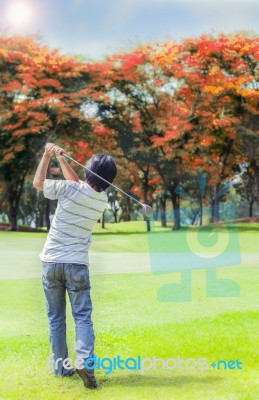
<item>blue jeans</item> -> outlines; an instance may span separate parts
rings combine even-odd
[[[89,271],[87,265],[78,264],[56,263],[42,262],[42,280],[46,301],[47,312],[49,323],[49,337],[53,355],[53,370],[56,376],[71,375],[71,369],[67,369],[63,367],[63,361],[56,362],[58,358],[64,359],[68,358],[68,352],[66,340],[66,292],[67,290],[71,305],[76,331],[75,347],[77,359],[84,359],[94,356],[94,338],[93,325],[91,320],[92,306],[90,295],[90,288]]]

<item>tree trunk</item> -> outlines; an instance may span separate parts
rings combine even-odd
[[[131,207],[130,209],[131,205],[131,201],[126,195],[126,205],[127,203],[126,210],[126,219],[124,220],[129,221],[131,221],[131,212],[130,214]]]
[[[155,202],[156,208],[154,212],[154,220],[157,221],[159,216],[159,202],[157,201]]]
[[[254,171],[255,182],[256,184],[257,202],[259,206],[259,167],[254,159],[251,164]]]
[[[173,230],[179,230],[181,226],[180,215],[180,199],[178,195],[173,191],[173,193],[171,190],[171,198],[173,207],[174,221]]]
[[[41,227],[42,228],[44,224],[44,216],[42,211],[40,209],[39,211],[39,227]]]
[[[203,224],[203,207],[201,207],[200,210],[200,226],[204,225]]]
[[[144,198],[144,203],[147,204],[148,204],[148,171],[145,171],[144,175],[145,177],[143,186]],[[151,227],[150,220],[148,217],[145,217],[146,222],[147,232],[149,232],[151,231]]]
[[[253,217],[253,205],[254,201],[250,201],[249,204],[249,217]]]
[[[105,209],[102,215],[101,224],[101,225],[104,230],[105,226]]]
[[[17,222],[18,206],[16,202],[10,202],[9,205],[9,214],[8,214],[10,225],[10,230],[13,231],[17,231]]]
[[[211,223],[218,222],[220,220],[219,205],[219,198],[215,195],[218,193],[219,187],[216,185],[214,189],[214,197],[212,198],[211,205]]]
[[[119,218],[119,222],[123,220],[124,221],[131,221],[131,201],[126,195],[125,200],[125,204],[124,202],[121,206],[122,211]]]
[[[7,195],[7,199],[9,206],[8,215],[10,226],[10,230],[12,231],[16,231],[17,229],[17,220],[19,205],[20,200],[22,192],[24,186],[24,182],[27,171],[20,177],[17,176],[16,181],[8,184]]]
[[[202,226],[203,224],[203,199],[200,195],[199,200],[200,211],[199,209],[200,217],[200,224],[198,225]]]
[[[219,209],[219,199],[213,199],[211,203],[211,221],[212,223],[217,222],[220,220]]]
[[[160,200],[160,204],[161,220],[161,226],[163,227],[167,227],[166,210],[166,199],[162,198]]]
[[[126,205],[122,207],[122,211],[120,216],[119,218],[119,222],[123,220],[124,221],[131,221],[131,218],[129,209],[127,205]]]
[[[146,218],[146,222],[147,232],[150,232],[151,230],[151,226],[149,217],[144,217]]]

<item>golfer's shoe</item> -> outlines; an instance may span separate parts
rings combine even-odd
[[[69,377],[75,374],[76,370],[77,369],[72,368],[74,369],[70,370],[71,371],[67,374],[63,375],[65,377]]]
[[[85,367],[82,369],[76,369],[77,374],[78,374],[83,381],[85,387],[87,388],[94,389],[98,388],[99,385],[97,383],[95,379],[94,372],[94,370],[89,370]]]

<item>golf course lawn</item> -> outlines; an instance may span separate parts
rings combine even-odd
[[[41,266],[38,256],[46,237],[44,233],[0,232],[0,362],[1,368],[0,399],[35,400],[72,400],[82,398],[117,400],[151,399],[186,400],[255,400],[259,399],[259,270],[258,266],[259,256],[258,239],[259,227],[255,224],[241,224],[238,231],[241,253],[247,255],[238,265],[219,268],[217,272],[218,278],[231,279],[239,285],[241,294],[237,297],[206,297],[206,270],[192,270],[192,300],[188,302],[159,302],[157,295],[160,286],[180,282],[180,272],[154,275],[151,271],[128,273],[126,258],[123,273],[95,273],[94,264],[90,270],[91,276],[94,326],[96,337],[95,353],[100,358],[120,356],[123,360],[130,357],[176,359],[179,355],[182,360],[206,358],[209,366],[206,371],[182,369],[163,369],[161,361],[157,363],[157,368],[144,371],[116,370],[106,376],[104,370],[96,370],[96,377],[101,386],[96,392],[85,389],[79,377],[75,375],[69,378],[55,378],[47,365],[47,359],[50,354],[47,319],[40,275]],[[136,257],[148,252],[148,240],[144,222],[109,224],[104,231],[96,227],[91,251],[104,254],[113,261],[113,255],[134,253]],[[76,359],[73,347],[74,327],[69,303],[67,309],[67,335],[71,358]],[[223,362],[218,370],[210,365],[221,360],[241,362],[242,369],[224,369]],[[185,231],[171,233],[175,240],[184,240]],[[167,231],[157,226],[156,235]],[[189,235],[196,235],[195,228]]]

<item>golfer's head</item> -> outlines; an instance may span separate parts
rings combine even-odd
[[[111,183],[112,183],[116,176],[117,172],[116,164],[111,156],[102,154],[96,154],[87,162],[86,167],[106,180]],[[106,190],[110,185],[90,172],[86,170],[85,175],[86,182],[91,186],[97,191],[100,192]]]

